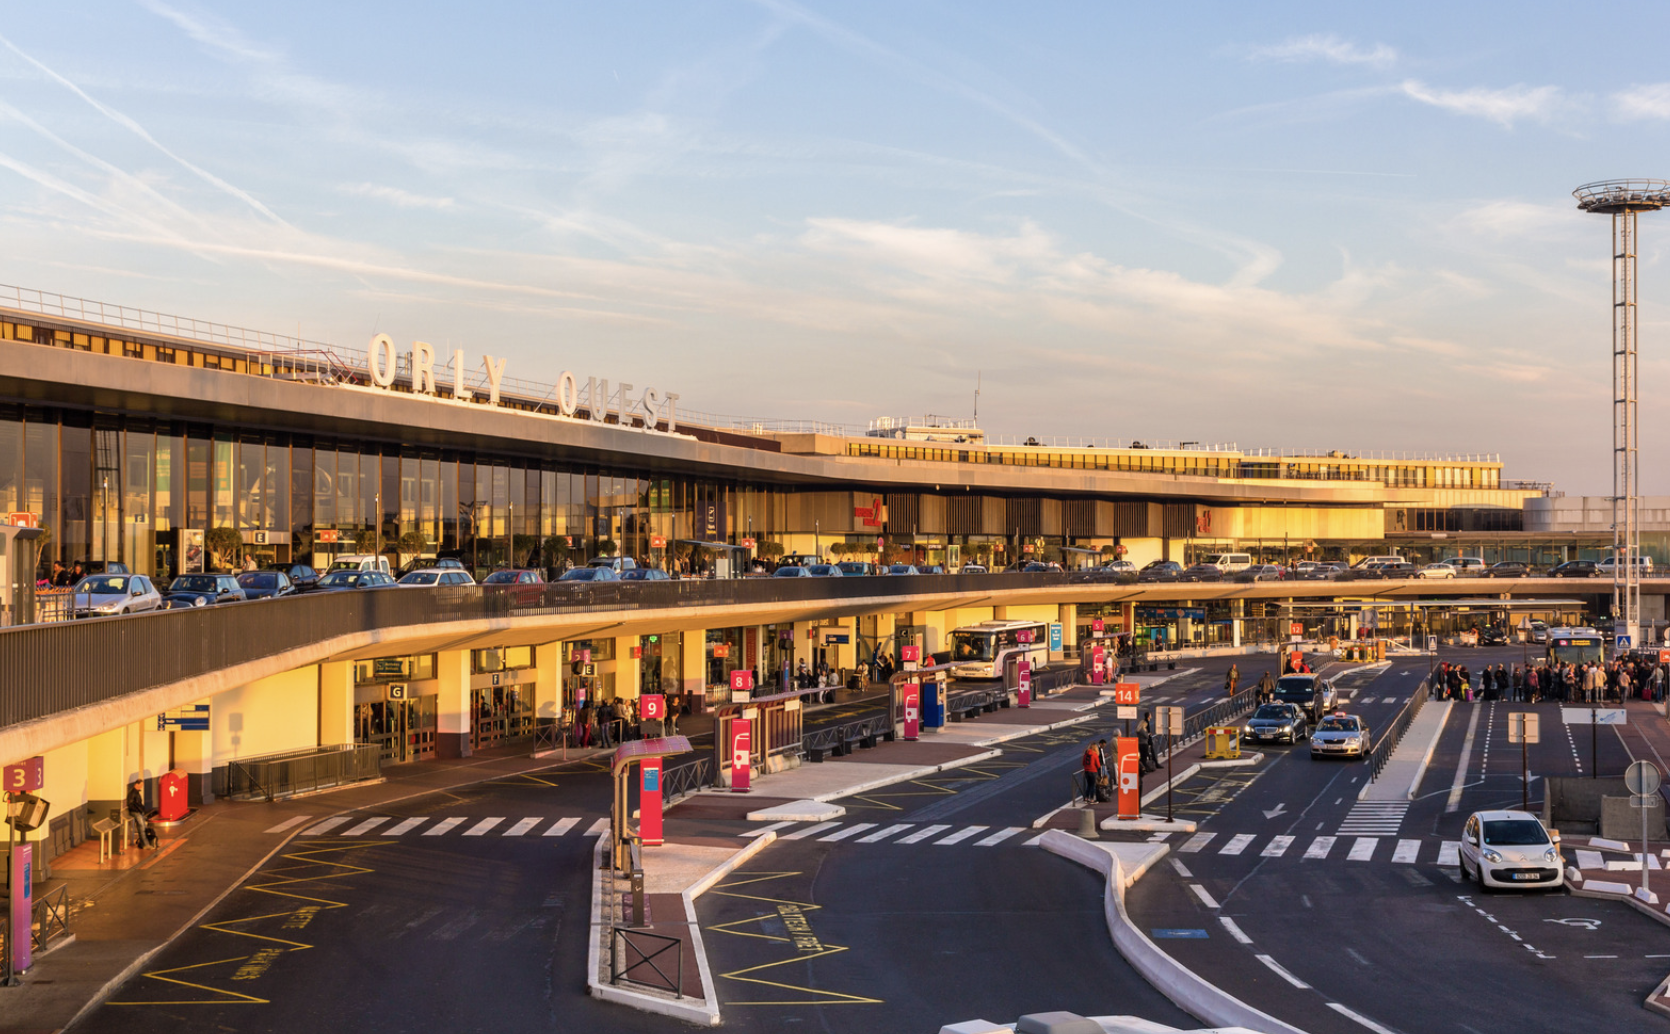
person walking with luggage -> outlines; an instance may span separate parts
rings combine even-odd
[[[1231,667],[1226,675],[1225,682],[1225,687],[1226,695],[1232,697],[1237,693],[1239,681],[1238,665],[1232,663]]]
[[[1103,756],[1098,744],[1093,742],[1086,747],[1082,759],[1082,769],[1084,781],[1084,803],[1090,803],[1096,800],[1102,776]]]
[[[1154,737],[1151,730],[1149,716],[1145,715],[1138,724],[1136,732],[1139,751],[1139,770],[1144,773],[1155,771],[1159,768],[1154,745]]]

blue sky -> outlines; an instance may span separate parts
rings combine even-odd
[[[1670,70],[1658,56],[1670,9],[1640,4],[1627,37],[1579,29],[1580,11],[1549,5],[1304,5],[627,3],[206,5],[146,1],[12,7],[0,30],[0,282],[363,347],[373,332],[509,357],[508,375],[549,382],[563,369],[677,391],[689,410],[859,424],[881,415],[969,414],[979,370],[981,422],[991,433],[1237,442],[1246,446],[1503,453],[1510,477],[1553,480],[1570,492],[1610,491],[1609,226],[1575,210],[1569,191],[1587,180],[1670,174]],[[1670,215],[1643,218],[1643,396],[1655,401],[1668,381]],[[1659,405],[1644,402],[1645,488],[1670,493]]]

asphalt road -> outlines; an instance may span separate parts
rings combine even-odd
[[[1543,891],[1481,893],[1476,884],[1464,884],[1442,853],[1472,810],[1521,805],[1520,750],[1506,745],[1506,715],[1523,704],[1455,704],[1416,799],[1407,810],[1352,809],[1365,774],[1361,763],[1310,760],[1304,747],[1267,750],[1261,776],[1230,792],[1200,829],[1209,839],[1174,837],[1172,864],[1160,866],[1133,889],[1131,914],[1168,952],[1244,1000],[1313,1034],[1361,1034],[1366,1030],[1484,1034],[1527,1022],[1537,1029],[1670,1030],[1670,1023],[1639,1004],[1670,968],[1670,938],[1661,926],[1621,905]],[[1530,748],[1531,773],[1571,774],[1590,763],[1586,738],[1578,751],[1553,706],[1544,706],[1543,743]],[[1376,704],[1353,707],[1375,726],[1398,707],[1425,672],[1426,662],[1397,664],[1355,694]],[[1618,772],[1628,760],[1615,736],[1599,739],[1601,772]],[[1467,651],[1467,662],[1501,659],[1518,659],[1516,651]]]

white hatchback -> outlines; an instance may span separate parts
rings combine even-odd
[[[1537,817],[1528,812],[1513,810],[1478,811],[1469,817],[1463,831],[1459,852],[1459,866],[1462,879],[1475,878],[1486,888],[1515,887],[1557,888],[1563,886],[1563,862],[1557,845]]]

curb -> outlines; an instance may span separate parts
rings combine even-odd
[[[1146,865],[1127,875],[1117,857],[1076,837],[1053,829],[1042,835],[1041,848],[1103,874],[1107,881],[1104,893],[1104,912],[1115,947],[1143,978],[1185,1012],[1211,1027],[1239,1027],[1268,1034],[1305,1034],[1301,1030],[1246,1004],[1210,983],[1169,956],[1132,923],[1125,908],[1125,889],[1168,852],[1161,844]]]
[[[1445,708],[1444,714],[1438,725],[1437,731],[1430,741],[1409,786],[1404,795],[1405,799],[1413,801],[1433,756],[1437,745],[1441,738],[1449,717],[1453,713],[1454,701],[1440,701],[1436,704]],[[1358,800],[1363,800],[1374,783],[1371,778],[1358,792]]]
[[[1261,762],[1264,757],[1263,753],[1250,753],[1239,759],[1197,762],[1176,773],[1170,780],[1144,792],[1139,802],[1140,806],[1145,807],[1162,796],[1170,786],[1178,786],[1207,768],[1224,768],[1250,766]],[[1054,808],[1034,820],[1030,827],[1034,829],[1044,828],[1053,817],[1064,810],[1081,806],[1076,800]]]

